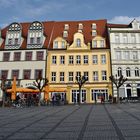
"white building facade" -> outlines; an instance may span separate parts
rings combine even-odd
[[[112,24],[108,24],[108,28],[110,36],[111,59],[112,67],[112,75],[119,77],[122,75],[128,79],[124,84],[124,85],[120,87],[119,93],[120,97],[128,97],[126,98],[133,97],[140,97],[140,23],[134,19],[129,25]],[[113,86],[114,96],[117,96],[117,90],[114,84]]]
[[[43,32],[43,27],[42,23],[38,22],[34,22],[29,25],[29,26],[27,35],[25,37],[23,32],[26,32],[22,29],[22,25],[18,23],[13,23],[7,27],[5,36],[4,41],[1,42],[2,46],[0,50],[0,79],[6,79],[6,81],[12,81],[14,76],[17,80],[17,86],[21,87],[32,88],[34,89],[35,87],[32,83],[37,79],[40,74],[44,77],[46,76],[46,69],[47,49],[42,47],[43,46],[45,39]],[[2,92],[0,92],[0,100],[2,100]]]

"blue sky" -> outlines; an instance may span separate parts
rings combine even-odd
[[[51,20],[59,21],[64,20],[62,21],[69,20],[82,20],[107,19],[109,23],[110,22],[115,23],[129,23],[135,18],[140,21],[140,0],[0,0],[0,27],[3,27],[13,22],[31,22],[36,20],[43,21],[48,21],[46,20],[53,21]]]

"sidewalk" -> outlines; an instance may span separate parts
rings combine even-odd
[[[38,139],[49,140],[55,139],[58,140],[140,140],[140,103],[134,103],[136,104],[129,103],[124,104],[119,104],[121,105],[113,104],[107,104],[87,105],[83,105],[77,106],[73,105],[61,106],[48,106],[42,107],[20,108],[0,108],[0,140],[40,140]]]

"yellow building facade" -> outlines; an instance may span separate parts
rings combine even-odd
[[[53,49],[49,50],[48,49],[47,66],[47,77],[49,80],[49,84],[50,88],[55,88],[59,89],[60,88],[64,90],[64,92],[62,93],[58,93],[60,94],[67,100],[69,104],[72,104],[76,102],[79,102],[79,89],[78,85],[76,81],[76,76],[83,75],[89,80],[82,86],[81,93],[81,102],[84,103],[90,103],[101,102],[101,97],[103,96],[106,102],[108,100],[110,93],[112,96],[112,85],[109,79],[110,74],[111,76],[110,61],[110,49],[106,48],[106,39],[100,36],[97,36],[92,39],[90,43],[85,44],[84,38],[84,34],[80,32],[76,32],[73,36],[73,42],[70,46],[65,39],[61,37],[56,37],[53,41]],[[54,94],[57,94],[55,92],[53,93],[49,93],[49,98],[51,99]]]

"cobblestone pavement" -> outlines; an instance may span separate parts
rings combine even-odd
[[[0,108],[0,140],[41,140],[39,139],[46,140],[104,140],[140,140],[140,103],[128,103],[119,105],[113,104],[89,105],[85,105],[77,106],[79,105],[56,106],[35,107],[25,108]]]

